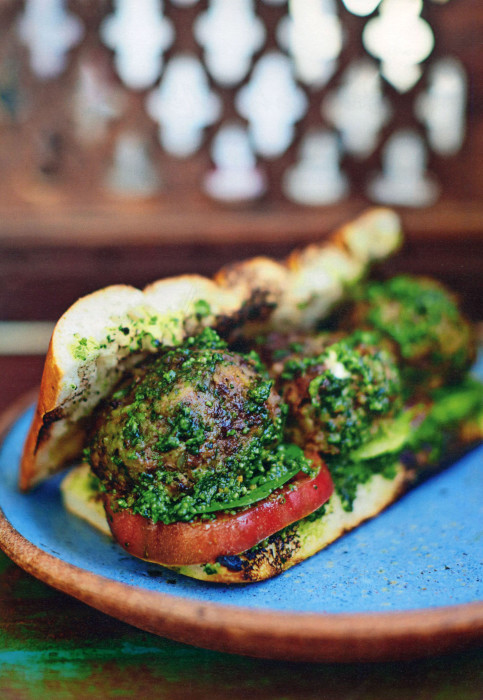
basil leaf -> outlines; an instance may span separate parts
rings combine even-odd
[[[199,510],[198,513],[210,513],[222,510],[231,510],[237,508],[245,507],[257,502],[267,497],[274,491],[286,483],[296,475],[301,470],[298,464],[295,468],[287,472],[282,476],[276,479],[264,483],[238,499],[226,502],[214,502],[208,507]]]

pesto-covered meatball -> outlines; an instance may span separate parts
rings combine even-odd
[[[452,381],[459,381],[475,359],[475,339],[470,325],[460,313],[455,297],[437,281],[423,277],[397,276],[385,282],[373,282],[361,289],[357,295],[355,304],[345,323],[346,328],[362,328],[378,330],[392,345],[394,352],[399,356],[403,381],[410,389],[432,389]]]
[[[347,455],[371,439],[378,431],[381,419],[395,415],[401,408],[399,372],[395,360],[387,350],[376,345],[377,340],[372,333],[357,333],[333,343],[317,356],[307,357],[296,354],[286,360],[279,378],[279,388],[289,408],[287,427],[288,438],[298,445],[313,445],[325,455]]]
[[[293,469],[292,452],[285,453],[276,446],[281,442],[283,424],[280,398],[271,387],[273,383],[255,355],[243,355],[229,351],[213,330],[206,330],[198,337],[189,339],[181,345],[146,360],[131,372],[98,411],[93,424],[89,458],[93,469],[105,486],[116,491],[122,505],[131,505],[141,494],[151,517],[167,522],[191,518],[194,512],[203,512],[213,501],[237,499],[267,480],[279,478],[285,469]]]

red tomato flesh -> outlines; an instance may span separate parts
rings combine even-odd
[[[105,494],[105,506],[110,527],[114,537],[124,549],[134,556],[156,563],[174,566],[209,563],[215,561],[219,556],[237,555],[249,549],[276,532],[312,513],[329,499],[333,492],[333,483],[327,468],[316,453],[305,453],[319,469],[314,477],[301,472],[290,482],[275,491],[265,499],[234,515],[220,514],[215,519],[206,521],[178,522],[169,524],[157,523],[127,509],[112,509],[113,501],[109,495]]]

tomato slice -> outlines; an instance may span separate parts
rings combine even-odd
[[[105,494],[105,507],[113,536],[126,551],[139,558],[161,564],[176,566],[214,562],[219,556],[237,555],[251,548],[261,541],[292,523],[308,515],[324,504],[332,496],[333,484],[327,468],[317,453],[305,453],[319,469],[315,476],[309,476],[301,472],[291,481],[275,491],[271,495],[247,509],[233,515],[221,514],[209,521],[197,520],[190,522],[178,522],[169,524],[157,523],[127,509],[113,509],[113,498]]]

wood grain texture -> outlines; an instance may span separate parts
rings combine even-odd
[[[7,320],[26,319],[55,320],[79,297],[109,284],[129,284],[141,288],[156,279],[188,273],[212,275],[223,265],[259,255],[281,259],[294,248],[323,240],[334,229],[362,211],[362,206],[337,208],[322,212],[301,212],[294,208],[275,213],[269,210],[256,212],[219,212],[204,216],[198,211],[166,212],[161,208],[139,207],[95,211],[91,217],[85,212],[83,217],[69,216],[69,212],[52,211],[44,220],[39,212],[12,219],[0,217],[0,318]],[[399,272],[434,275],[462,294],[468,312],[476,319],[483,318],[482,298],[483,294],[483,207],[454,208],[447,207],[419,212],[402,212],[405,245],[401,252],[382,266],[383,275]]]
[[[88,247],[123,243],[130,246],[143,244],[158,245],[174,243],[184,245],[188,243],[208,244],[246,244],[261,243],[265,245],[288,244],[292,246],[319,239],[355,217],[370,205],[364,198],[354,198],[342,204],[304,209],[287,203],[277,205],[267,203],[249,208],[223,208],[196,198],[186,202],[173,198],[164,203],[154,200],[141,202],[121,201],[94,202],[81,206],[65,202],[52,205],[42,200],[34,207],[12,201],[0,208],[0,241],[2,245],[15,243],[20,251],[40,242],[53,244],[62,248],[74,244],[80,247]],[[460,200],[449,198],[433,206],[422,209],[394,207],[401,216],[404,230],[413,238],[432,239],[457,239],[462,236],[471,240],[479,239],[482,231],[483,206],[479,200],[466,199]]]

